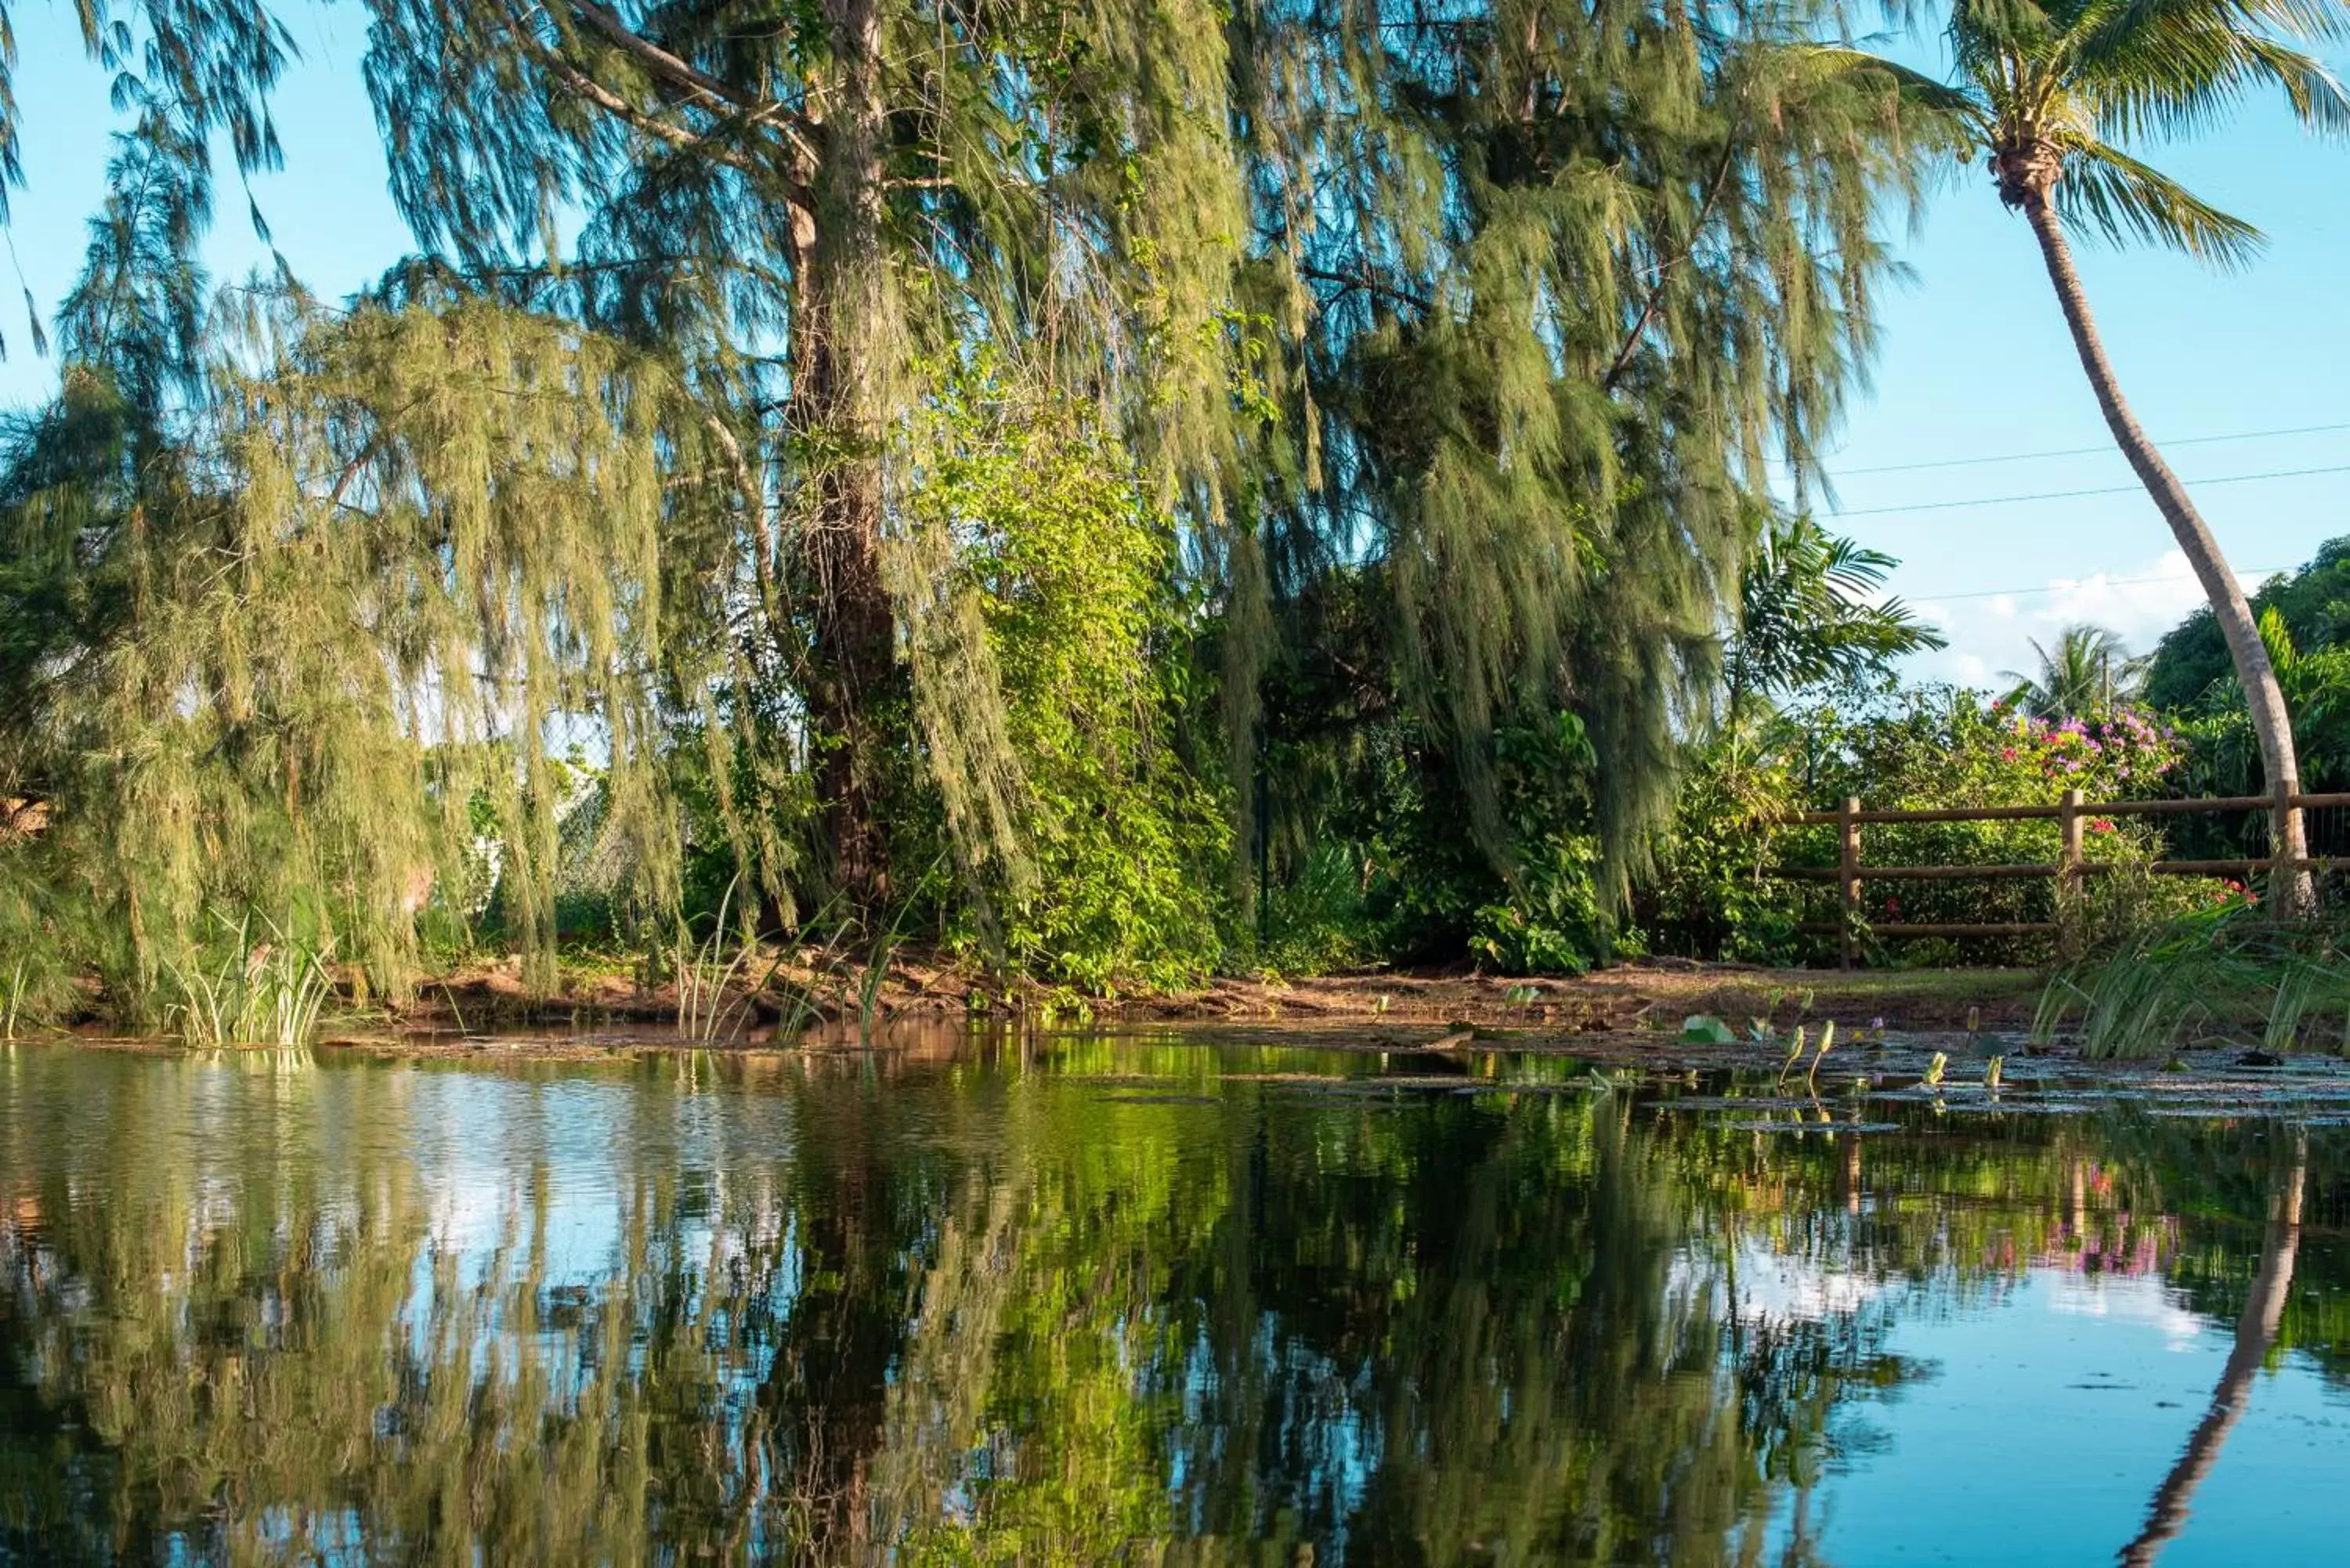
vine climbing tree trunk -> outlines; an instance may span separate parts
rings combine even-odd
[[[2061,164],[2052,151],[2026,147],[2000,155],[2002,194],[2023,212],[2033,231],[2078,354],[2110,431],[2168,525],[2199,579],[2220,626],[2250,711],[2270,790],[2281,796],[2300,793],[2297,758],[2290,715],[2248,599],[2187,491],[2136,421],[2103,346],[2052,196]],[[2274,909],[2287,916],[2305,914],[2314,903],[2309,871],[2303,867],[2277,872],[2270,891]],[[2308,847],[2301,812],[2280,812],[2275,852],[2291,861],[2305,860]]]

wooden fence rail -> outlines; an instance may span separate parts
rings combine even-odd
[[[2272,816],[2271,846],[2279,849],[2288,839],[2284,826],[2295,814],[2311,809],[2350,806],[2350,794],[2310,794],[2087,803],[2077,790],[2067,790],[2060,803],[2037,805],[1868,810],[1854,796],[1835,810],[1794,814],[1775,819],[1778,826],[1834,826],[1839,829],[1837,866],[1772,867],[1766,874],[1788,879],[1826,881],[1839,886],[1840,921],[1802,923],[1804,931],[1838,933],[1842,967],[1856,966],[1861,932],[1889,938],[1957,938],[2061,934],[2068,928],[2085,878],[2115,870],[2111,864],[2088,861],[2084,855],[2084,825],[2098,818],[2266,811]],[[2059,858],[2054,862],[1968,866],[1868,866],[1861,861],[1862,830],[1866,825],[2053,820],[2059,826]],[[1870,881],[1942,881],[2055,877],[2059,919],[2035,922],[1933,923],[1866,922],[1862,918],[1862,886]],[[2274,853],[2266,857],[2153,861],[2143,868],[2156,875],[2239,877],[2291,870],[2323,870],[2339,863],[2332,857],[2288,858]]]

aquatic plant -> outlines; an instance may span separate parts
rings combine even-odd
[[[1799,1024],[1794,1032],[1790,1048],[1774,1083],[1774,1093],[1783,1089],[1785,1079],[1803,1054],[1805,1046],[1806,1028]]]
[[[1937,1052],[1930,1058],[1921,1080],[1925,1085],[1939,1088],[1942,1084],[1948,1063],[1947,1054]]]
[[[2043,990],[2033,1023],[2033,1039],[2045,1042],[2067,1028],[2076,1033],[2085,1054],[2106,1058],[2155,1057],[2205,1040],[2259,1043],[2267,1051],[2350,1046],[2350,945],[2338,920],[2278,921],[2247,903],[2237,901],[2164,920],[2055,971]]]
[[[1832,1020],[1823,1025],[1816,1051],[1805,1080],[1807,1091],[1816,1094],[1816,1077],[1821,1065],[1832,1046],[1836,1028]]]
[[[1684,1021],[1679,1038],[1683,1044],[1731,1044],[1736,1042],[1737,1036],[1726,1023],[1715,1015],[1700,1013],[1689,1015]]]
[[[164,962],[164,1027],[191,1045],[216,1046],[238,1045],[301,1046],[314,1041],[324,1008],[335,990],[323,949],[269,920],[248,912],[233,923],[216,915],[217,930],[208,954],[201,949]]]
[[[27,961],[18,956],[11,965],[4,985],[0,983],[0,1039],[15,1040],[26,992]]]

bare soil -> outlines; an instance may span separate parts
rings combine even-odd
[[[862,973],[822,970],[787,957],[743,967],[764,984],[734,987],[720,1005],[741,1023],[723,1033],[757,1039],[866,1017],[875,1023],[972,1014],[1061,1023],[1270,1025],[1284,1031],[1371,1024],[1416,1032],[1462,1028],[1544,1036],[1665,1032],[1676,1036],[1690,1014],[1716,1015],[1742,1033],[1756,1019],[1784,1028],[1807,1019],[1906,1032],[2020,1029],[2029,1024],[2042,981],[2029,970],[1804,971],[1664,961],[1632,962],[1576,978],[1388,971],[1301,979],[1223,978],[1195,992],[1088,998],[918,956],[899,959],[868,990]],[[674,1026],[681,1012],[674,985],[644,986],[614,971],[570,966],[552,994],[535,994],[515,962],[473,968],[430,981],[392,1019],[400,1030],[474,1032],[489,1027],[642,1023]]]

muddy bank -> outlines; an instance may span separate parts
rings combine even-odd
[[[763,1042],[830,1025],[980,1017],[1061,1024],[1259,1023],[1297,1028],[1360,1023],[1398,1026],[1463,1024],[1556,1034],[1676,1033],[1690,1013],[1718,1015],[1743,1032],[1756,1019],[1790,1029],[1804,1019],[1915,1032],[1963,1026],[2021,1029],[2029,1023],[2042,984],[2036,971],[1991,969],[1843,972],[1661,961],[1626,964],[1578,978],[1502,976],[1454,971],[1386,972],[1288,980],[1223,978],[1195,992],[1096,997],[987,975],[970,968],[906,957],[880,975],[798,963],[787,958],[754,967],[761,981],[681,1001],[673,982],[647,987],[620,973],[569,967],[551,995],[533,992],[516,963],[474,967],[425,982],[410,1005],[388,1012],[387,1022],[402,1031],[473,1033],[522,1027],[676,1026],[691,1013],[723,1023],[688,1032]]]

